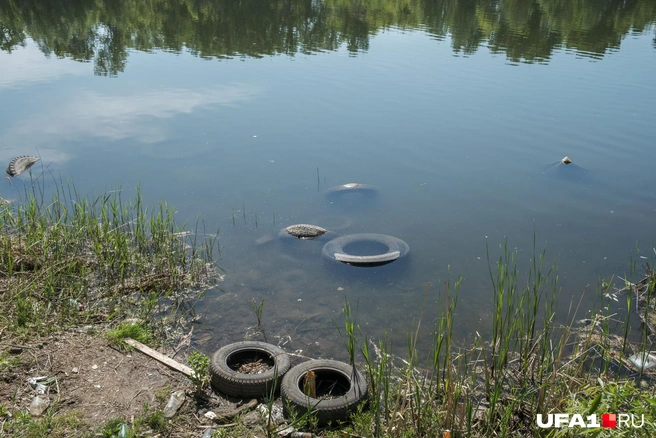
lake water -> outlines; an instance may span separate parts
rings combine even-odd
[[[72,179],[89,196],[120,187],[130,195],[139,184],[148,202],[166,200],[176,208],[179,221],[203,219],[208,234],[220,228],[221,265],[226,271],[225,281],[199,304],[198,346],[208,353],[222,345],[243,339],[257,321],[248,301],[265,302],[263,321],[269,341],[314,357],[346,358],[337,327],[343,327],[341,312],[346,296],[357,312],[357,321],[371,338],[388,335],[402,352],[412,320],[420,315],[427,285],[431,284],[421,344],[428,347],[438,289],[461,276],[455,332],[463,340],[488,330],[492,297],[485,246],[495,261],[506,238],[526,273],[535,240],[538,252],[546,248],[548,261],[557,258],[560,293],[559,318],[564,319],[570,302],[585,293],[583,308],[593,306],[598,279],[628,274],[630,258],[651,257],[656,214],[656,147],[656,4],[649,0],[618,2],[581,1],[564,7],[562,2],[455,1],[361,2],[330,1],[244,2],[217,1],[200,3],[166,0],[146,3],[127,0],[84,5],[37,1],[4,2],[0,13],[0,162],[22,154],[39,155],[51,173]],[[409,256],[385,266],[367,269],[332,263],[321,257],[322,241],[278,240],[278,231],[295,223],[317,224],[341,234],[378,233],[398,237],[410,245]],[[375,198],[326,198],[325,189],[353,181],[378,186]],[[566,156],[583,169],[548,166]],[[4,182],[0,195],[10,199],[17,191]]]

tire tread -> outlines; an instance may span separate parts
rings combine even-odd
[[[279,383],[290,367],[290,358],[283,350],[274,345],[256,341],[244,341],[227,345],[216,351],[212,357],[209,369],[211,380],[211,385],[218,391],[227,395],[244,398],[251,397],[266,397],[272,388],[272,384]],[[278,382],[274,382],[276,376],[273,368],[261,374],[243,374],[231,369],[227,364],[228,358],[235,354],[249,351],[268,354],[274,360],[274,366],[277,370],[277,376]]]
[[[362,374],[356,369],[357,381],[357,388],[352,379],[352,366],[343,362],[331,360],[311,360],[297,365],[289,370],[283,379],[281,386],[281,396],[285,414],[289,416],[290,408],[302,415],[311,409],[315,411],[319,424],[325,424],[329,422],[344,421],[348,420],[348,416],[357,409],[358,405],[366,400],[367,394],[367,383]],[[298,386],[299,379],[307,372],[312,370],[327,370],[339,372],[348,379],[351,387],[343,397],[324,400],[313,398],[304,394]]]

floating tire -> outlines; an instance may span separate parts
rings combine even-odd
[[[321,227],[315,225],[307,224],[295,224],[287,227],[281,230],[281,234],[286,233],[291,236],[301,240],[312,240],[320,237],[325,234],[327,230]]]
[[[327,230],[322,234],[314,237],[310,236],[304,237],[299,237],[293,234],[291,234],[288,230],[289,227],[280,230],[278,237],[281,241],[294,244],[298,241],[320,241],[326,242],[330,240],[335,238],[337,235],[334,231]],[[303,223],[298,225],[304,225]]]
[[[370,184],[352,183],[348,183],[329,188],[325,192],[325,196],[331,197],[344,194],[355,193],[365,194],[370,195],[374,195],[378,193],[378,187]]]
[[[211,384],[218,391],[224,394],[241,398],[256,398],[268,396],[289,369],[290,365],[290,358],[283,350],[274,345],[256,341],[243,341],[224,346],[215,352],[211,359],[210,368]],[[242,364],[253,363],[260,361],[270,366],[269,370],[256,374],[250,374],[237,371]]]
[[[39,157],[27,156],[18,156],[11,160],[6,170],[6,172],[9,176],[14,177],[19,175],[24,172],[28,169],[34,164],[39,161]]]
[[[366,401],[368,388],[365,378],[357,369],[348,364],[332,360],[311,360],[300,364],[290,369],[282,380],[281,393],[284,414],[289,417],[292,412],[298,417],[310,412],[314,412],[320,425],[331,422],[348,420],[349,415],[354,412],[360,404]],[[306,380],[311,374],[314,378],[315,386],[313,396],[307,395],[304,391],[309,392]]]
[[[360,267],[371,267],[384,265],[392,262],[406,255],[409,251],[409,247],[407,243],[400,239],[387,235],[362,233],[364,234],[355,234],[339,237],[328,242],[323,246],[322,253],[326,258],[347,264]],[[388,249],[378,254],[368,255],[356,255],[348,253],[346,247],[355,243],[380,244]]]

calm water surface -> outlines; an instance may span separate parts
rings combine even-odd
[[[0,5],[0,161],[22,154],[38,154],[53,173],[70,178],[89,195],[120,187],[129,195],[140,184],[148,201],[166,200],[176,206],[179,221],[203,219],[208,233],[220,229],[221,265],[226,271],[225,281],[199,304],[198,346],[207,351],[243,338],[256,321],[248,301],[265,301],[264,322],[269,340],[316,357],[346,357],[338,331],[345,297],[356,307],[358,322],[372,338],[389,335],[401,349],[412,319],[419,317],[428,282],[431,286],[424,335],[427,346],[438,292],[445,281],[462,277],[455,329],[462,339],[487,330],[492,300],[485,246],[495,260],[506,238],[525,273],[536,241],[538,251],[546,248],[549,261],[557,256],[562,319],[569,304],[587,289],[583,307],[593,306],[598,279],[628,273],[630,257],[650,257],[656,216],[656,182],[654,178],[656,119],[656,5],[650,1],[581,1],[563,8],[562,2],[456,1],[362,2],[358,8],[345,1],[204,2],[201,7],[184,1],[162,0],[144,4],[126,0],[88,5],[65,2],[11,1]],[[410,257],[372,270],[334,264],[321,259],[322,242],[278,240],[279,229],[295,223],[314,223],[344,234],[367,232],[394,235],[410,244]],[[380,188],[375,199],[326,199],[324,189],[349,182],[372,183]],[[588,171],[581,174],[547,166],[567,156]],[[10,199],[17,190],[4,183],[0,195]]]

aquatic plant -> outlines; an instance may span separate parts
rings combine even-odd
[[[653,400],[654,390],[647,385],[635,385],[635,369],[626,358],[626,350],[646,351],[651,346],[642,333],[638,344],[632,345],[629,326],[632,304],[631,294],[627,294],[626,318],[611,329],[612,315],[608,315],[609,302],[618,300],[610,290],[610,282],[601,281],[599,289],[601,311],[595,312],[587,325],[584,320],[575,321],[579,304],[572,303],[564,325],[558,325],[554,319],[559,291],[555,262],[547,266],[545,252],[533,254],[525,283],[520,279],[515,252],[510,252],[506,244],[500,247],[501,256],[493,262],[488,248],[488,265],[493,292],[493,312],[489,334],[478,333],[471,342],[457,342],[453,337],[453,327],[457,319],[455,311],[460,278],[453,285],[447,280],[437,298],[439,315],[434,325],[433,338],[425,363],[419,358],[419,333],[431,286],[427,287],[419,318],[411,324],[407,338],[407,353],[402,357],[395,355],[390,344],[384,339],[375,343],[364,334],[354,320],[347,299],[343,311],[346,328],[348,355],[352,358],[357,345],[362,356],[370,388],[370,410],[355,414],[345,433],[361,436],[392,437],[452,435],[470,437],[563,436],[567,429],[539,429],[536,423],[537,414],[568,412],[588,415],[609,412],[622,412],[656,419],[656,406],[647,400]],[[613,430],[613,436],[655,436],[656,426],[646,423],[642,429]],[[651,280],[644,280],[639,284],[646,289]],[[641,370],[639,377],[650,371]]]

